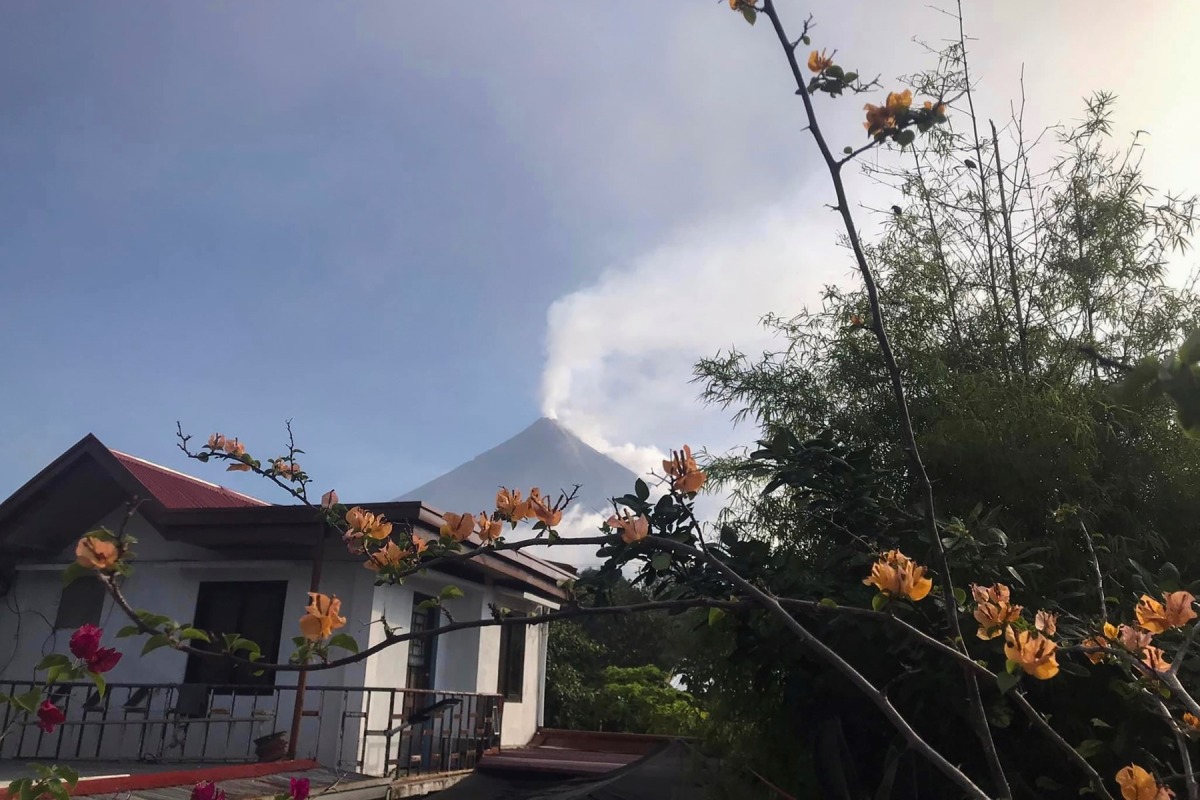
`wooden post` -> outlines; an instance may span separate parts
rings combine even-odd
[[[296,757],[298,742],[303,714],[308,671],[299,671],[297,680],[293,713],[287,751],[287,758],[293,761]],[[319,589],[327,529],[327,525],[323,520],[318,528],[318,539],[314,547],[309,592],[317,592]]]

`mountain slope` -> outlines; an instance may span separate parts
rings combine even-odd
[[[635,476],[632,471],[591,447],[554,420],[542,417],[517,435],[433,480],[404,494],[397,500],[419,500],[438,509],[465,512],[474,512],[492,507],[497,489],[503,486],[521,489],[524,494],[535,485],[554,498],[561,489],[569,492],[576,483],[580,488],[574,507],[586,512],[608,513],[612,510],[608,498],[631,493]]]

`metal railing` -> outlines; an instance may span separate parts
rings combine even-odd
[[[185,684],[110,684],[102,697],[91,683],[68,683],[52,686],[49,697],[67,717],[51,734],[39,729],[36,718],[18,722],[13,705],[0,706],[0,759],[52,759],[58,761],[127,761],[204,763],[266,760],[279,755],[269,747],[271,737],[286,737],[291,722],[296,692],[295,686],[208,686]],[[498,746],[503,702],[498,695],[373,687],[307,686],[296,757],[314,759],[323,765],[362,774],[407,776],[473,768],[484,750]],[[0,692],[10,695],[24,693],[37,685],[26,681],[0,681]]]

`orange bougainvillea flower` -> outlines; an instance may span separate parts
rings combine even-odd
[[[246,453],[246,448],[237,438],[232,439],[225,439],[224,446],[226,453],[236,459],[241,459]],[[231,463],[226,467],[226,471],[251,471],[251,465],[244,463]]]
[[[413,551],[407,548],[402,548],[392,541],[388,541],[382,548],[369,554],[368,560],[363,566],[377,573],[382,568],[403,566],[405,561],[413,556]]]
[[[415,554],[419,555],[424,552],[428,547],[428,541],[420,537],[413,535],[411,538],[411,546]]]
[[[1189,712],[1185,712],[1182,716],[1182,721],[1193,731],[1200,731],[1200,718]]]
[[[1082,640],[1081,645],[1088,648],[1098,648],[1094,651],[1085,653],[1085,656],[1094,664],[1099,664],[1105,659],[1105,653],[1099,651],[1099,648],[1108,648],[1108,641],[1103,637],[1099,636],[1095,636]]]
[[[632,516],[627,508],[621,516],[614,515],[607,519],[607,525],[612,528],[621,530],[621,540],[627,544],[634,544],[646,538],[649,532],[649,519],[644,515]]]
[[[563,514],[562,509],[556,505],[551,507],[548,497],[531,497],[529,501],[529,505],[532,515],[547,528],[551,529],[557,526],[561,521]]]
[[[503,530],[503,520],[497,515],[490,517],[487,512],[481,511],[477,521],[479,538],[485,543],[496,541],[501,537]]]
[[[872,567],[870,575],[862,582],[866,585],[873,585],[882,593],[890,597],[906,597],[913,601],[918,601],[927,596],[932,587],[932,580],[926,576],[926,568],[917,564],[898,550],[893,550],[886,553]]]
[[[503,518],[512,520],[523,505],[521,490],[509,490],[506,488],[501,488],[497,493],[495,502],[497,514]]]
[[[1039,633],[1028,631],[1017,631],[1009,625],[1005,632],[1005,652],[1006,658],[1019,664],[1024,672],[1040,680],[1046,680],[1054,677],[1059,671],[1055,652],[1058,645]]]
[[[1148,632],[1126,625],[1121,625],[1118,629],[1118,639],[1123,647],[1130,652],[1136,654],[1140,653],[1151,644],[1151,636]]]
[[[671,487],[677,491],[687,494],[698,492],[707,479],[706,473],[698,468],[697,464],[688,445],[684,445],[682,451],[672,451],[672,459],[662,461],[667,476],[671,478]]]
[[[1047,636],[1054,636],[1056,632],[1058,614],[1039,609],[1035,616],[1035,629]]]
[[[75,549],[76,561],[80,566],[90,569],[105,571],[112,569],[118,563],[119,555],[116,545],[111,541],[92,536],[84,536],[79,540]]]
[[[1111,623],[1105,622],[1103,626],[1103,634],[1107,639],[1115,641],[1119,635],[1119,629]]]
[[[383,514],[377,515],[357,506],[347,511],[345,517],[346,524],[352,532],[356,532],[375,540],[383,540],[392,534],[393,524],[387,521]]]
[[[893,115],[897,115],[906,111],[911,107],[912,99],[912,91],[907,89],[902,92],[890,92],[887,96],[885,105],[889,113]]]
[[[972,595],[977,605],[973,615],[980,627],[977,631],[977,637],[984,640],[997,638],[1003,633],[1006,626],[1020,617],[1022,607],[1010,603],[1010,590],[1006,585],[998,583],[991,587],[971,585]]]
[[[1120,787],[1123,800],[1169,800],[1176,795],[1167,787],[1159,785],[1151,774],[1141,767],[1135,764],[1131,764],[1116,772],[1115,780]]]
[[[937,116],[944,117],[946,113],[947,107],[945,103],[937,103],[936,106],[929,100],[923,102],[923,109],[931,112]]]
[[[307,614],[300,619],[299,626],[304,637],[311,641],[318,641],[331,636],[333,631],[344,626],[347,621],[345,617],[340,616],[341,601],[335,596],[329,596],[316,592],[309,592],[310,603],[306,608]]]
[[[1170,669],[1170,663],[1166,660],[1165,655],[1163,650],[1157,647],[1151,646],[1146,646],[1142,653],[1142,661],[1147,667],[1155,672],[1165,672]]]
[[[868,103],[863,106],[866,113],[866,119],[864,126],[870,136],[877,136],[896,126],[895,116],[884,106],[878,106]]]
[[[207,443],[207,447],[215,451],[221,451],[225,449],[226,443],[225,437],[219,433],[215,433],[209,436]]]
[[[827,56],[824,50],[821,51],[813,50],[810,54],[807,61],[807,67],[814,73],[821,73],[833,64],[833,57]]]
[[[302,472],[300,467],[295,461],[288,461],[282,458],[277,458],[272,461],[272,468],[284,478],[293,479]]]
[[[440,529],[441,535],[450,537],[457,542],[465,541],[473,533],[475,526],[474,515],[466,514],[444,513],[444,522]]]
[[[1197,613],[1193,608],[1195,598],[1191,593],[1184,591],[1163,594],[1165,605],[1147,595],[1143,595],[1134,610],[1140,626],[1151,633],[1161,633],[1171,628],[1181,627],[1197,617]]]

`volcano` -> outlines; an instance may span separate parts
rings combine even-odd
[[[580,487],[573,506],[583,511],[604,514],[612,513],[609,498],[631,493],[636,476],[632,471],[589,445],[555,420],[543,417],[516,435],[435,479],[398,497],[399,501],[418,500],[441,510],[469,511],[490,506],[499,487],[519,488],[524,492],[535,486],[555,498],[560,490],[569,492],[577,483]]]

